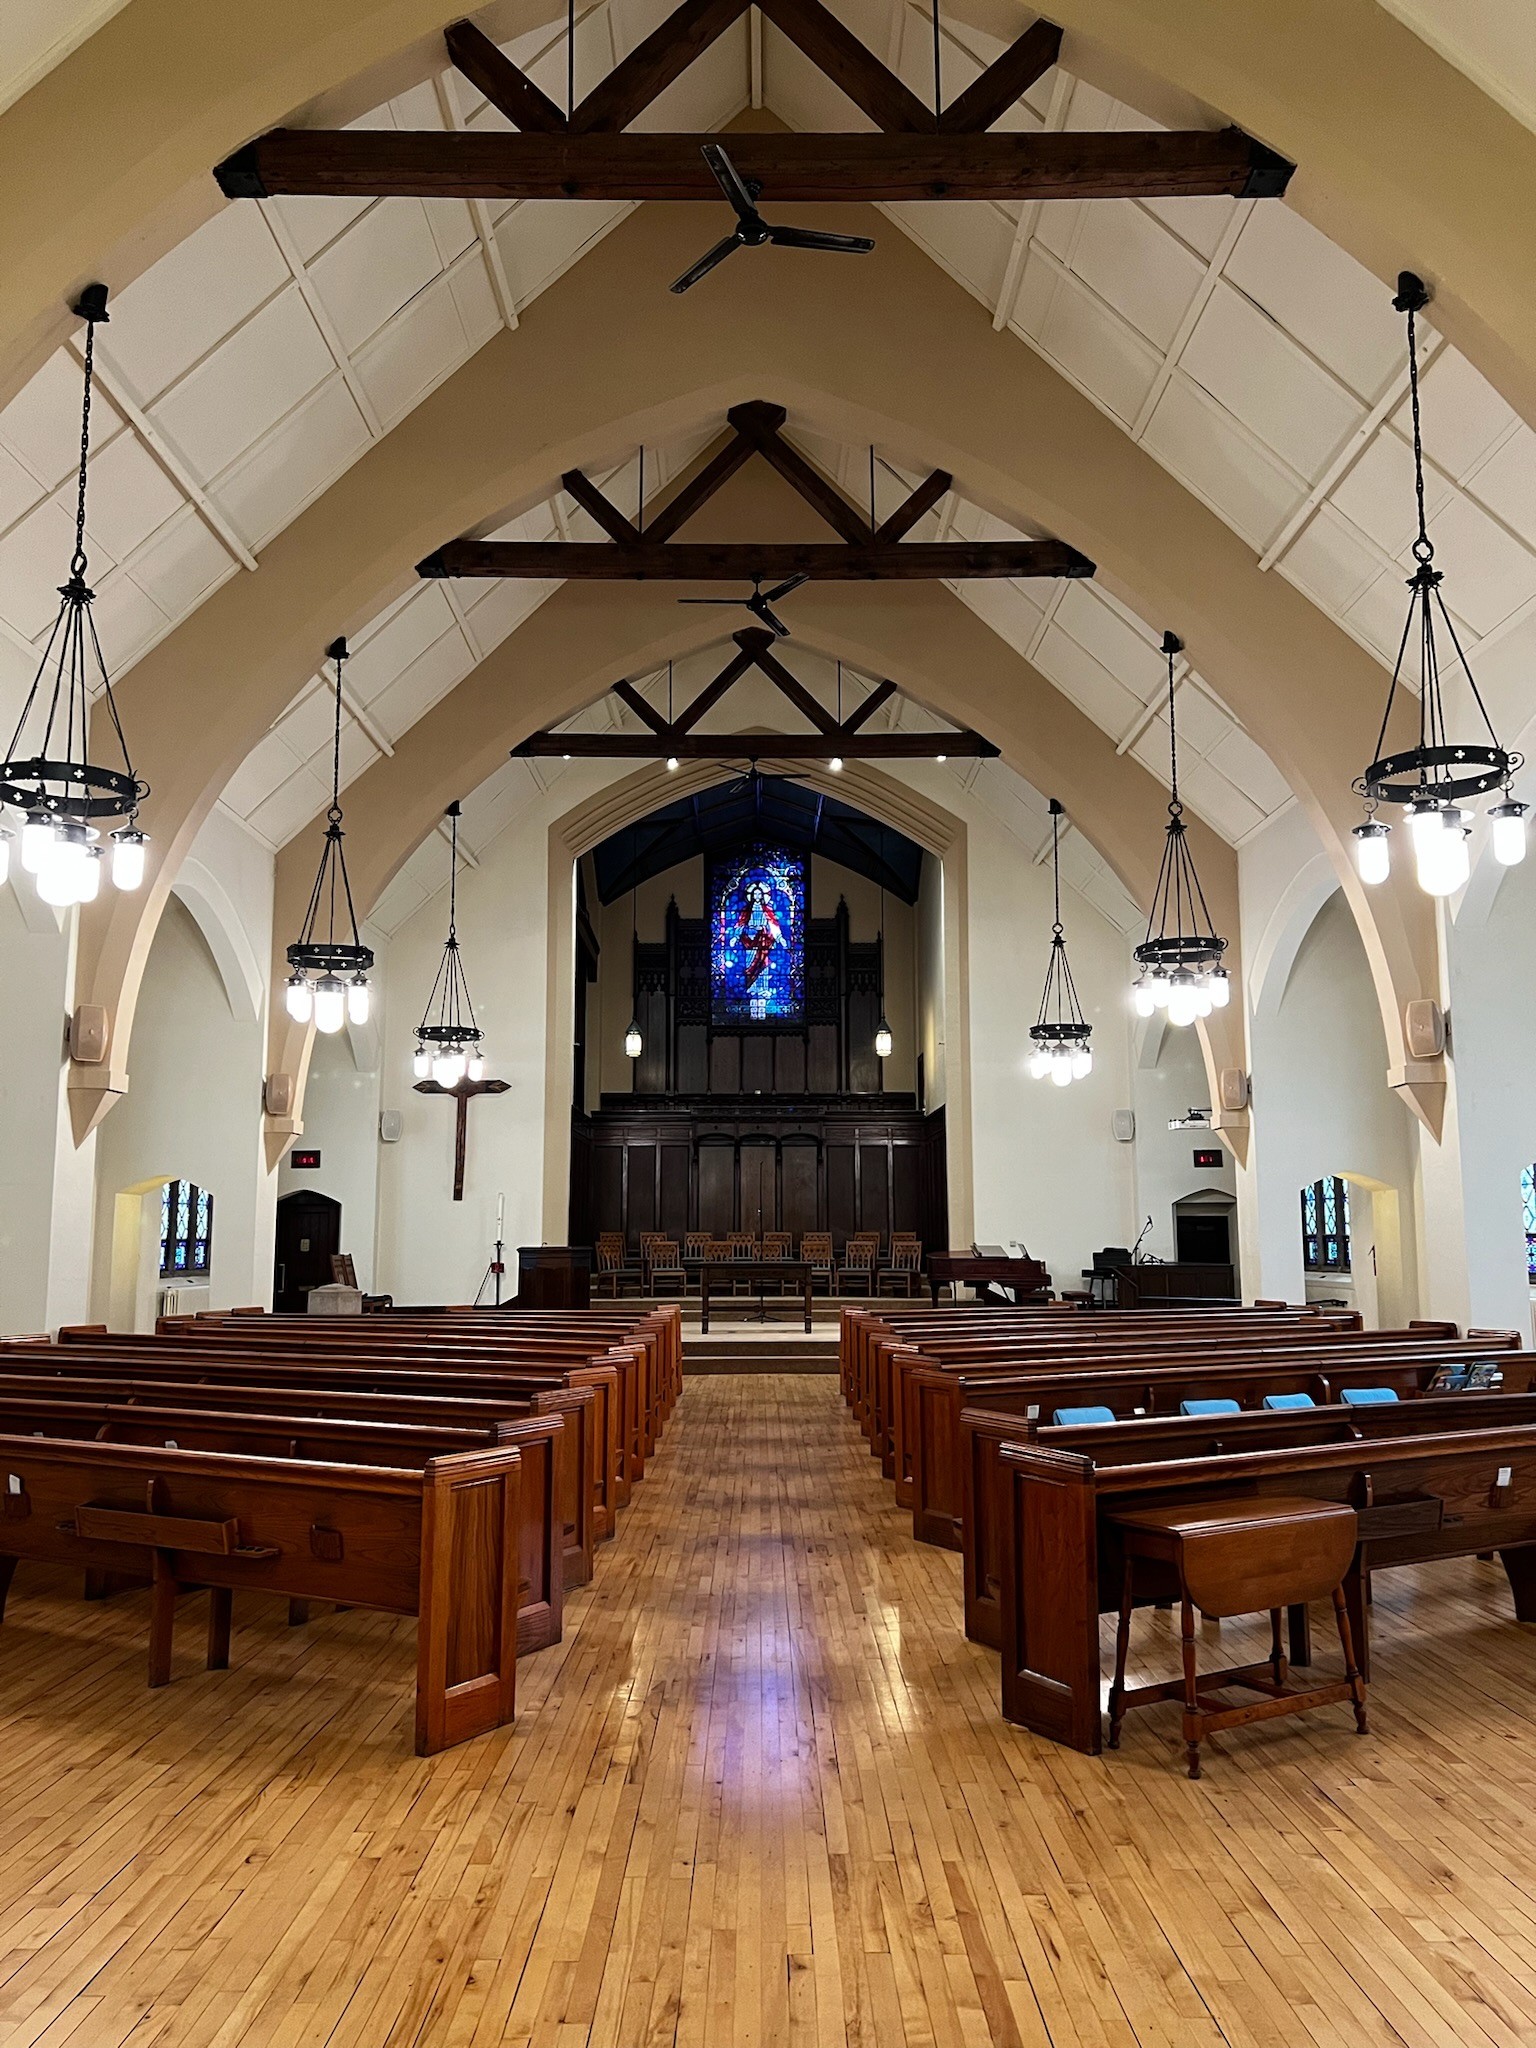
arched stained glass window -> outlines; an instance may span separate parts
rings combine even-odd
[[[1346,1271],[1351,1267],[1349,1185],[1342,1177],[1334,1176],[1313,1183],[1301,1191],[1302,1231],[1305,1269],[1309,1270]]]
[[[1528,1272],[1531,1281],[1536,1284],[1536,1164],[1522,1169],[1521,1185]]]
[[[207,1277],[211,1255],[212,1195],[192,1182],[177,1179],[163,1185],[161,1204],[160,1277],[164,1278]]]
[[[756,846],[713,863],[710,882],[711,1017],[714,1026],[803,1022],[805,1006],[805,861],[781,849]]]

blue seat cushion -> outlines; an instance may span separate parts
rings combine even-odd
[[[1263,1406],[1269,1410],[1288,1410],[1309,1409],[1316,1406],[1314,1399],[1310,1394],[1303,1392],[1291,1392],[1268,1395],[1264,1399]]]
[[[1400,1399],[1397,1391],[1389,1387],[1355,1387],[1342,1389],[1340,1396],[1342,1402],[1349,1405],[1373,1405],[1395,1403]]]
[[[1237,1414],[1241,1412],[1241,1405],[1235,1398],[1212,1398],[1208,1399],[1190,1399],[1181,1401],[1179,1414],[1186,1416],[1205,1416]]]
[[[1103,1423],[1112,1423],[1117,1419],[1112,1409],[1104,1405],[1089,1405],[1076,1407],[1057,1408],[1053,1414],[1053,1420],[1056,1425],[1070,1426]]]

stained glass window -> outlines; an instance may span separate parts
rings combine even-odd
[[[713,864],[710,891],[711,951],[711,1016],[716,1026],[762,1023],[798,1023],[803,1020],[805,997],[805,861],[780,849],[756,846]]]
[[[1521,1187],[1527,1255],[1528,1274],[1532,1283],[1536,1283],[1536,1165],[1521,1169]]]
[[[1307,1270],[1348,1270],[1351,1264],[1349,1184],[1340,1177],[1335,1176],[1315,1182],[1301,1191],[1301,1202],[1304,1263]]]
[[[192,1182],[177,1179],[163,1185],[161,1203],[160,1272],[162,1278],[201,1277],[208,1275],[211,1250],[212,1216],[212,1195]]]

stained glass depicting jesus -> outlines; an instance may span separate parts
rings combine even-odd
[[[804,1009],[804,862],[783,850],[758,847],[717,862],[711,877],[711,951],[712,1017],[716,1026],[755,1022],[799,1022]]]

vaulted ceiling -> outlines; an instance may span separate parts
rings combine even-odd
[[[622,205],[285,199],[229,204],[116,296],[97,354],[101,373],[90,533],[102,639],[121,675],[228,581],[252,573],[269,542],[495,334],[517,323],[630,210]],[[1282,203],[1203,200],[890,207],[885,233],[905,233],[989,312],[993,326],[1044,358],[1325,615],[1385,664],[1397,648],[1411,533],[1401,328],[1378,281]],[[1527,722],[1536,623],[1536,438],[1462,356],[1430,333],[1424,395],[1434,517],[1451,601],[1495,716],[1512,736]],[[1106,581],[957,585],[959,597],[1152,775],[1167,778],[1158,630]],[[353,630],[343,768],[349,780],[383,757],[527,618],[551,586],[446,583],[414,586]],[[61,349],[0,415],[0,703],[18,699],[46,627],[69,538],[64,504],[76,430],[78,362]],[[760,108],[795,129],[866,125],[792,46],[754,17],[725,34],[645,117],[650,127],[717,129]],[[1284,779],[1201,675],[1197,647],[1180,695],[1188,801],[1229,843],[1240,844],[1290,800]],[[328,717],[313,678],[237,768],[221,800],[273,849],[284,845],[324,807]],[[1058,66],[1002,124],[1031,128],[1150,127],[1148,117]],[[87,1],[9,12],[0,78],[27,79],[112,11]],[[1471,75],[1501,63],[1510,27],[1502,12],[1403,0],[1396,10]],[[412,128],[505,126],[459,75],[447,69],[361,115],[362,125]],[[859,0],[843,16],[920,93],[930,86],[929,17],[900,0]],[[600,0],[579,15],[578,77],[598,78],[666,12],[637,0]],[[990,537],[1016,532],[981,507],[963,475],[917,537]],[[491,531],[532,538],[596,536],[582,513],[557,489]],[[553,97],[564,95],[564,25],[555,22],[507,46]],[[789,435],[856,499],[867,492],[868,451],[795,429]],[[945,92],[957,92],[1002,43],[945,21]],[[709,437],[701,430],[646,450],[647,496],[685,470]],[[877,493],[886,510],[917,478],[878,449]],[[634,458],[600,472],[610,496],[633,503],[640,479]],[[622,306],[592,352],[624,347]],[[1019,779],[1000,763],[965,771],[1006,788]],[[771,253],[735,262],[807,264],[840,260]],[[513,797],[529,767],[514,763],[497,781]],[[733,292],[729,266],[699,292]]]

